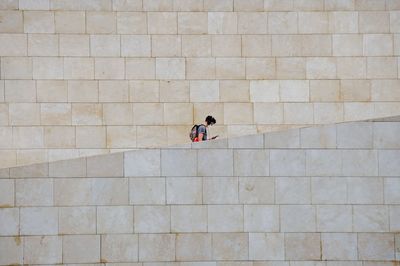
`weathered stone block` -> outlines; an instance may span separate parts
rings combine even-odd
[[[207,232],[207,206],[196,206],[192,205],[192,206],[187,205],[185,206],[171,206],[171,232]]]
[[[128,180],[125,178],[110,178],[106,179],[102,178],[93,178],[92,181],[92,200],[93,204],[98,205],[127,205],[129,200],[129,193]]]
[[[239,12],[238,15],[238,33],[241,34],[266,34],[268,31],[267,25],[268,17],[267,13],[263,12]]]
[[[124,153],[124,172],[125,176],[129,177],[138,176],[160,176],[161,160],[161,155],[160,150],[152,149],[148,150],[142,150],[127,152]]]
[[[177,34],[178,32],[177,18],[177,14],[172,12],[149,12],[147,15],[148,29],[148,33],[151,34]]]
[[[352,207],[343,205],[322,205],[317,207],[317,231],[324,232],[352,232]]]
[[[321,251],[320,234],[314,233],[289,233],[285,235],[285,260],[316,260],[320,259],[321,255]]]
[[[211,234],[178,234],[176,240],[176,259],[180,261],[190,261],[207,260],[211,260],[212,256],[212,238]]]
[[[176,235],[172,234],[139,234],[139,261],[171,261],[175,260],[175,247]]]
[[[370,205],[366,206],[353,206],[353,230],[356,232],[385,232],[389,231],[389,211],[388,206],[374,205]]]
[[[344,259],[349,260],[357,260],[357,234],[333,233],[327,233],[321,235],[322,249],[322,258],[329,260],[340,260]]]
[[[102,235],[101,242],[101,260],[109,262],[117,262],[134,261],[138,261],[138,235],[133,235],[124,234],[120,235]]]
[[[90,52],[90,40],[89,36],[85,35],[61,34],[59,38],[60,51],[60,56],[89,56]]]
[[[239,199],[240,203],[247,204],[270,204],[274,203],[274,178],[256,177],[239,177]]]
[[[244,205],[244,232],[279,232],[279,211],[277,206],[267,205]]]
[[[359,233],[358,236],[358,253],[359,259],[366,260],[394,260],[394,235],[385,233]]]
[[[217,233],[213,235],[212,243],[213,249],[213,260],[244,260],[248,259],[249,251],[249,243],[248,234],[240,233]]]
[[[244,223],[243,214],[243,210],[242,206],[238,205],[208,205],[208,232],[242,232]]]
[[[0,240],[0,250],[4,250],[8,251],[6,252],[2,255],[0,259],[0,263],[5,264],[11,264],[15,263],[22,264],[23,262],[23,246],[21,243],[20,238],[12,237],[1,237]]]
[[[280,226],[282,232],[316,232],[316,211],[314,206],[308,205],[285,205],[280,208]],[[296,219],[301,219],[302,223],[298,223]]]
[[[75,236],[63,236],[62,247],[63,245],[63,262],[70,263],[95,263],[100,261],[100,235],[77,235]]]
[[[59,234],[96,234],[96,207],[63,207],[59,209]]]
[[[28,237],[24,238],[23,248],[24,250],[24,263],[28,264],[32,264],[61,263],[62,261],[62,238],[59,236],[36,236],[32,237]]]
[[[233,204],[238,203],[238,178],[234,177],[205,177],[203,180],[203,203],[208,204]]]
[[[324,12],[299,12],[298,15],[298,21],[299,33],[309,34],[322,33],[328,33],[329,23],[328,14],[330,13]]]
[[[19,233],[19,226],[20,228],[19,221],[19,209],[17,208],[4,208],[0,209],[0,217],[3,222],[2,226],[0,229],[0,235],[3,236],[9,236],[18,235]]]
[[[58,209],[51,207],[33,207],[31,208],[21,208],[20,215],[20,233],[24,235],[54,235],[58,234]]]
[[[249,260],[284,260],[284,235],[277,233],[266,233],[268,234],[260,233],[250,233],[249,236]]]
[[[116,32],[116,13],[110,12],[100,12],[96,11],[98,12],[86,12],[86,32],[90,34],[111,34]]]
[[[360,178],[348,178],[348,203],[355,204],[383,204],[383,183],[382,179],[378,178],[364,178],[358,177]]]
[[[55,12],[55,32],[58,33],[85,33],[85,18],[86,20],[85,12],[81,11],[73,11],[75,12],[67,11],[57,11],[59,12]]]
[[[53,206],[53,181],[50,179],[23,179],[21,180],[16,180],[16,189],[15,187],[16,195],[16,206]]]

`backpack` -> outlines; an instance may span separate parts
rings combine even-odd
[[[198,127],[201,125],[194,125],[191,130],[189,136],[192,142],[194,142],[197,137],[198,137]]]

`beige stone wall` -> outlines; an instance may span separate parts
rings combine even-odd
[[[321,124],[400,114],[399,56],[400,52],[400,3],[396,0],[130,0],[7,0],[0,2],[0,53],[1,69],[0,92],[0,167],[77,157],[139,147],[157,147],[187,142],[190,125],[201,122],[208,113],[214,115],[219,123],[211,132],[223,136],[244,135],[306,125]]]

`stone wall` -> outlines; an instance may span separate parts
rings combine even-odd
[[[222,137],[251,134],[307,125],[356,120],[400,114],[400,89],[398,59],[400,52],[400,4],[397,0],[85,0],[0,0],[0,57],[1,65],[0,98],[0,167],[5,167],[91,155],[139,147],[158,147],[187,142],[187,134],[192,124],[201,122],[207,114],[213,114],[219,123],[212,131]]]
[[[199,145],[164,149],[146,149],[0,170],[0,265],[19,264],[95,264],[149,266],[344,266],[397,266],[400,255],[400,122],[358,122],[291,130],[203,143]]]

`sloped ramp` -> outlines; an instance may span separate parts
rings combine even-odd
[[[382,265],[391,265],[400,259],[400,144],[400,123],[398,118],[313,127],[158,149],[146,149],[0,170],[0,265],[21,264],[95,264],[163,265],[198,266],[235,265],[247,266],[278,265],[313,265],[315,261],[327,265]]]

